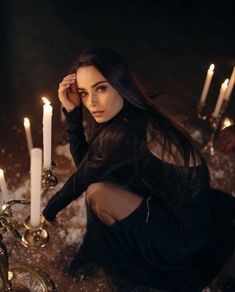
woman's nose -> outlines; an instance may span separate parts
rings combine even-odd
[[[98,103],[98,99],[95,93],[92,93],[90,96],[90,106],[96,106]]]

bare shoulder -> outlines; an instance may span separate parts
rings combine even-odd
[[[184,159],[182,154],[179,150],[175,144],[169,142],[164,140],[164,135],[160,132],[158,133],[157,137],[152,137],[147,129],[147,143],[149,151],[156,157],[161,160],[170,164],[181,166],[184,166]],[[189,167],[197,166],[201,164],[201,160],[198,156],[194,158],[192,153],[190,156]]]

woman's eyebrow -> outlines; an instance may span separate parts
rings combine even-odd
[[[108,82],[105,80],[103,81],[99,81],[92,85],[91,87],[93,88],[102,83]],[[78,90],[84,90],[86,89],[82,88],[78,87]]]

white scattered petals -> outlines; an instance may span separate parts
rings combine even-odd
[[[56,154],[59,155],[65,156],[67,158],[72,161],[73,161],[70,151],[70,147],[68,142],[67,144],[63,145],[60,145],[56,147]]]
[[[29,198],[30,190],[30,180],[26,180],[24,183],[13,192],[12,193],[11,195],[13,199],[15,199],[19,200],[25,198],[23,199],[28,198]]]

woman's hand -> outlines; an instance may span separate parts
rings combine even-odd
[[[59,224],[57,220],[55,219],[51,221],[46,220],[46,225],[53,228],[58,228],[59,226]]]
[[[66,76],[65,77],[60,84],[58,89],[58,93],[59,99],[62,104],[68,112],[70,112],[74,110],[75,108],[80,106],[81,104],[81,100],[77,89],[76,80],[76,74],[70,74]]]
[[[226,152],[230,152],[235,151],[235,125],[234,125],[227,127],[221,131],[219,138],[220,147],[222,151]]]

